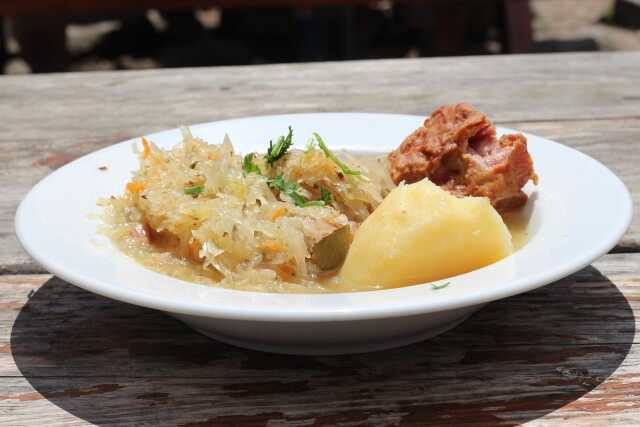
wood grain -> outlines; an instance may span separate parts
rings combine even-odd
[[[491,304],[456,329],[427,342],[377,353],[335,357],[308,357],[273,355],[233,348],[207,339],[163,314],[96,296],[48,275],[0,276],[0,415],[10,416],[5,425],[35,422],[36,414],[45,414],[52,425],[84,421],[96,424],[119,423],[142,425],[282,425],[394,425],[457,424],[473,426],[495,424],[513,425],[531,421],[533,425],[550,425],[570,419],[571,425],[598,425],[601,420],[632,423],[640,411],[640,354],[637,316],[640,310],[640,254],[609,254],[589,268],[547,287]]]
[[[555,139],[590,154],[618,173],[632,191],[637,194],[639,181],[637,164],[640,150],[640,87],[636,84],[640,69],[640,53],[583,54],[549,55],[370,61],[213,68],[2,77],[0,81],[0,186],[3,190],[0,211],[0,273],[43,272],[20,248],[14,236],[13,219],[18,202],[36,182],[54,169],[88,152],[133,137],[181,125],[243,116],[316,111],[362,111],[427,114],[439,104],[470,101],[499,123]],[[637,215],[630,229],[620,246],[630,250],[640,249],[640,220]],[[640,199],[634,197],[636,210]]]
[[[165,314],[92,295],[48,274],[6,274],[44,272],[18,246],[12,231],[15,206],[36,181],[72,159],[122,140],[183,124],[254,115],[314,111],[368,111],[428,114],[436,105],[467,100],[486,112],[499,124],[554,139],[595,157],[618,174],[633,193],[635,208],[639,209],[640,89],[640,53],[622,54],[580,54],[333,63],[132,72],[74,74],[0,78],[0,183],[0,306],[0,425],[74,425],[97,424],[206,426],[211,425],[465,425],[635,425],[640,414],[640,340],[638,335],[640,302],[640,222],[637,217],[615,251],[581,271],[544,288],[490,304],[462,325],[430,341],[384,352],[336,357],[281,356],[237,349],[205,338]]]

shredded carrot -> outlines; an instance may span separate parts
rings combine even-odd
[[[283,248],[279,243],[273,240],[267,240],[263,242],[262,242],[260,246],[262,249],[267,250],[274,252],[277,252],[282,250]]]
[[[127,191],[134,192],[138,192],[142,191],[146,187],[146,183],[133,182],[129,182],[131,183],[127,183],[126,187]]]
[[[144,137],[142,137],[141,140],[142,140],[143,148],[143,157],[146,158],[151,154],[151,147],[149,141]]]
[[[272,220],[276,220],[278,218],[283,216],[287,213],[287,209],[284,207],[278,207],[272,212],[271,217]]]
[[[295,267],[289,263],[285,263],[287,264],[281,264],[276,266],[276,270],[280,277],[284,280],[290,280],[294,278],[295,274]]]

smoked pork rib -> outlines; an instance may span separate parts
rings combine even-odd
[[[527,141],[523,134],[505,135],[498,139],[496,135],[495,127],[484,114],[465,103],[440,107],[417,129],[405,139],[399,147],[389,155],[390,172],[393,180],[396,184],[401,182],[412,183],[427,177],[434,183],[459,196],[481,196],[488,197],[495,208],[503,211],[521,207],[527,202],[527,196],[521,189],[530,179],[536,184],[538,179],[534,171],[533,162],[527,150]]]

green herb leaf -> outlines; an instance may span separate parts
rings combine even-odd
[[[355,170],[351,169],[343,162],[339,159],[337,157],[327,146],[324,141],[318,133],[314,132],[313,134],[317,141],[320,148],[324,153],[326,157],[333,161],[342,171],[343,173],[353,175],[360,175],[362,172]]]
[[[294,182],[286,181],[282,176],[278,176],[268,180],[268,185],[273,188],[285,193],[297,191],[298,187]]]
[[[287,137],[281,136],[279,137],[275,145],[270,140],[269,147],[265,156],[267,162],[271,167],[274,162],[283,157],[287,151],[293,143],[293,131],[290,125],[288,128],[289,131]]]
[[[446,282],[442,284],[439,284],[431,283],[431,286],[433,290],[437,290],[445,288],[448,286],[449,286],[450,282]]]
[[[299,187],[296,183],[285,180],[282,176],[278,176],[267,181],[269,187],[276,189],[290,197],[296,206],[300,207],[319,206],[325,206],[326,202],[323,200],[309,200],[298,193]]]
[[[307,200],[302,197],[303,196],[298,196],[302,198],[296,201],[296,206],[303,207],[318,206],[322,207],[325,206],[325,202],[321,200]]]
[[[306,153],[308,153],[315,149],[315,141],[313,137],[310,137],[307,142],[305,150]]]
[[[195,186],[189,187],[184,188],[184,193],[188,195],[196,195],[202,193],[204,190],[204,186],[200,185],[199,186]]]
[[[258,165],[256,165],[253,161],[254,153],[250,153],[246,155],[245,154],[243,161],[242,168],[244,172],[244,173],[248,174],[249,173],[255,173],[261,175],[262,173]]]
[[[329,190],[323,187],[321,187],[321,199],[326,205],[330,205],[333,203],[333,199],[332,194]]]

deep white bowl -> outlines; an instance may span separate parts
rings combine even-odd
[[[630,224],[632,210],[631,198],[623,183],[603,165],[578,151],[534,135],[526,135],[540,181],[536,188],[529,184],[525,190],[532,196],[526,208],[529,219],[529,243],[508,258],[487,267],[448,279],[451,285],[436,291],[428,284],[379,291],[332,294],[274,294],[239,291],[193,284],[148,270],[120,253],[96,231],[97,221],[89,215],[98,211],[96,199],[122,193],[124,185],[139,164],[131,146],[139,141],[126,141],[90,154],[68,164],[46,177],[31,190],[20,205],[16,215],[16,232],[26,251],[52,273],[86,290],[118,300],[164,311],[211,337],[235,345],[266,351],[303,354],[333,354],[372,351],[407,344],[434,336],[456,325],[487,303],[543,286],[583,268],[613,248]],[[350,113],[322,113],[257,117],[216,122],[191,126],[192,133],[212,143],[219,143],[227,132],[239,152],[264,151],[268,140],[283,133],[289,124],[294,128],[297,146],[303,146],[313,131],[319,131],[332,148],[387,152],[393,149],[425,119],[417,116]],[[180,132],[176,129],[148,136],[152,141],[165,149],[180,142]],[[498,128],[499,135],[512,131]],[[108,166],[107,172],[99,170],[99,166]]]

